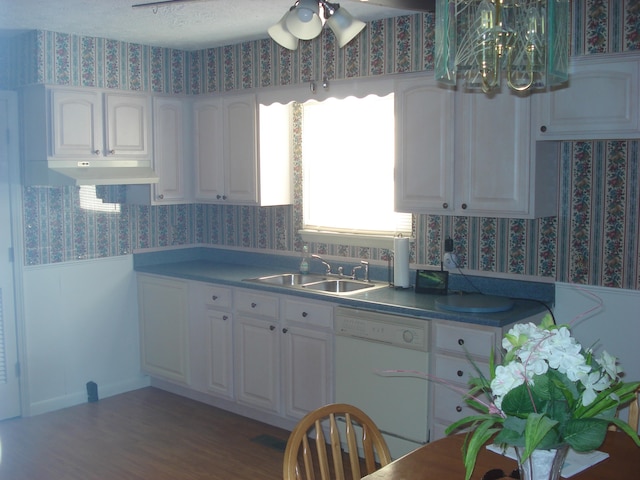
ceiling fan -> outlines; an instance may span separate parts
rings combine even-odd
[[[348,0],[346,1],[368,3],[374,5],[400,9],[404,10],[427,11],[435,11],[435,0]],[[141,3],[132,5],[133,8],[146,7],[156,7],[170,4],[203,1],[208,1],[206,0],[156,0],[156,1]]]

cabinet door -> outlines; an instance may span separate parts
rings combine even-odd
[[[235,352],[235,373],[236,397],[239,402],[273,412],[279,413],[280,407],[280,334],[274,321],[263,320],[239,314],[234,320]]]
[[[408,80],[398,81],[396,85],[396,155],[395,178],[395,210],[402,212],[411,212],[445,213],[453,211],[453,137],[454,133],[453,116],[453,92],[437,86],[432,76],[422,76]]]
[[[142,370],[149,374],[185,384],[189,384],[188,339],[188,311],[187,304],[188,300],[187,283],[182,281],[151,276],[138,275],[138,297],[141,344]]]
[[[154,148],[153,163],[155,172],[159,175],[159,183],[152,185],[153,193],[152,201],[160,204],[175,203],[186,200],[186,184],[183,129],[184,121],[183,109],[184,99],[154,98],[153,103],[153,114],[154,120],[153,124]]]
[[[51,156],[57,158],[81,157],[86,160],[92,157],[99,159],[103,155],[102,118],[102,106],[100,93],[91,91],[67,90],[51,90],[51,125],[52,135],[50,149]]]
[[[490,97],[479,93],[459,93],[457,99],[459,107],[456,111],[456,134],[460,140],[456,143],[462,147],[456,154],[456,196],[455,209],[458,214],[491,216],[520,215],[529,213],[529,187],[531,158],[530,121],[530,101],[528,97],[521,97],[505,92]]]
[[[106,93],[105,98],[105,122],[107,130],[106,136],[107,140],[105,147],[107,156],[113,158],[126,157],[124,158],[150,159],[151,155],[150,115],[151,109],[149,96],[145,95],[117,94]]]
[[[242,95],[224,98],[224,154],[225,176],[225,193],[229,202],[236,203],[258,204],[257,179],[257,116],[255,95]]]
[[[624,54],[620,55],[594,55],[572,58],[568,88],[554,90],[536,100],[536,134],[538,140],[560,140],[640,138],[640,56],[636,55]]]
[[[217,100],[208,99],[194,102],[194,122],[196,174],[196,200],[221,201],[226,199],[223,160],[223,141],[222,100]]]
[[[232,380],[233,376],[232,333],[232,318],[230,312],[223,312],[212,310],[206,310],[207,322],[207,350],[208,354],[207,359],[207,365],[208,377],[207,390],[213,393],[224,396],[229,398],[233,398],[233,384]]]
[[[292,326],[283,329],[284,349],[284,375],[283,382],[285,389],[285,414],[298,419],[311,411],[323,405],[331,403],[332,381],[332,337],[330,333]]]

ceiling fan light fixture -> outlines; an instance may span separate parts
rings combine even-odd
[[[298,46],[298,40],[310,40],[320,35],[325,23],[331,28],[341,49],[361,32],[367,24],[355,18],[338,4],[320,0],[298,0],[282,18],[279,22],[268,29],[268,33],[273,40],[283,47],[292,50],[296,50]]]
[[[319,15],[319,3],[315,0],[299,0],[295,6],[286,16],[286,27],[290,33],[303,40],[308,40],[316,37],[321,33],[323,26],[322,20]]]
[[[286,24],[286,20],[290,12],[287,12],[279,22],[268,28],[268,34],[274,41],[283,47],[290,50],[297,50],[299,42],[299,39],[288,30]]]
[[[331,16],[327,19],[327,24],[335,34],[339,48],[342,48],[360,33],[365,28],[366,24],[359,20],[354,18],[349,12],[337,5],[336,8]]]

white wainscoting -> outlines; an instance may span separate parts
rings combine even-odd
[[[27,397],[27,410],[23,415],[34,415],[82,403],[87,401],[86,382],[97,382],[100,399],[148,385],[150,381],[140,371],[139,332],[137,314],[137,293],[132,255],[99,259],[24,268],[24,292],[25,314],[24,325],[27,365],[23,365],[23,390]]]
[[[585,347],[596,344],[594,350],[598,352],[604,350],[618,358],[625,373],[625,379],[632,381],[640,380],[640,291],[612,288],[586,286],[564,283],[556,283],[556,301],[554,311],[558,323],[569,323],[576,317],[581,316],[571,327],[576,338]],[[627,413],[623,411],[620,418],[626,418]],[[602,301],[602,306],[597,309],[598,301]]]

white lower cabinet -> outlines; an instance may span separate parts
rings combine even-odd
[[[188,315],[188,283],[185,281],[152,275],[138,274],[138,299],[141,343],[141,358],[142,370],[150,375],[159,377],[170,381],[188,385],[190,383],[189,368]]]
[[[190,302],[190,356],[192,388],[218,396],[232,399],[234,395],[233,386],[233,334],[232,293],[231,288],[206,283],[194,282],[189,282]]]
[[[237,400],[242,403],[275,413],[280,413],[280,337],[277,326],[277,319],[270,319],[254,317],[244,314],[238,314],[235,320],[235,376]]]
[[[284,323],[282,330],[283,347],[282,351],[284,406],[286,416],[299,419],[311,411],[333,401],[333,305],[328,303],[314,302],[292,297],[283,297]]]
[[[432,362],[431,371],[433,375],[443,381],[434,382],[430,401],[431,423],[430,442],[445,436],[445,429],[454,422],[476,412],[467,405],[462,394],[447,385],[467,391],[469,378],[478,375],[468,359],[472,359],[484,374],[488,374],[489,357],[492,351],[496,351],[497,342],[501,339],[501,329],[496,327],[490,327],[462,324],[458,322],[433,321],[432,338]]]

